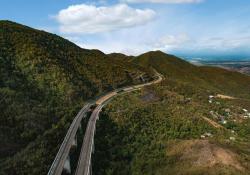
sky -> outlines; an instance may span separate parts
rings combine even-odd
[[[53,33],[55,33],[75,43],[81,47],[89,49],[99,49],[106,53],[119,52],[131,55],[136,55],[153,50],[161,50],[167,53],[173,54],[189,58],[233,58],[250,59],[250,0],[0,0],[0,20],[9,20]]]

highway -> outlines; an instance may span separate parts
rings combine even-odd
[[[91,103],[87,103],[78,113],[71,124],[70,128],[69,128],[67,133],[62,144],[61,145],[59,150],[52,164],[48,173],[48,175],[61,175],[63,170],[64,165],[68,156],[72,145],[75,138],[76,133],[81,123],[82,118],[86,115],[85,114],[89,109],[92,105]]]
[[[137,90],[145,86],[148,86],[154,84],[159,83],[163,80],[163,76],[160,74],[156,72],[157,79],[151,82],[146,83],[144,84],[138,85],[122,88],[118,90],[113,91],[100,98],[96,101],[97,107],[96,107],[91,115],[86,129],[84,138],[79,159],[75,175],[88,175],[92,174],[91,163],[91,157],[94,145],[94,137],[96,125],[96,122],[99,117],[99,113],[100,113],[104,105],[115,96],[119,95],[121,91],[125,92],[129,92]]]

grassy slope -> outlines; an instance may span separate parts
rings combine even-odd
[[[67,128],[78,110],[84,104],[86,100],[114,88],[130,84],[138,83],[140,82],[129,75],[133,74],[135,76],[143,73],[143,70],[131,64],[123,65],[114,63],[110,57],[97,50],[88,50],[82,49],[70,42],[58,36],[34,29],[8,21],[0,21],[0,98],[0,108],[1,112],[0,121],[0,164],[2,161],[1,170],[8,174],[45,174],[53,160]]]

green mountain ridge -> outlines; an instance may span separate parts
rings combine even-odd
[[[166,54],[160,51],[156,51],[154,52],[149,52],[141,55],[133,60],[136,63],[142,65],[146,67],[152,67],[154,68],[163,74],[170,80],[179,81],[177,82],[184,83],[192,84],[195,86],[211,90],[218,93],[225,93],[234,96],[244,98],[250,98],[250,76],[244,75],[240,73],[226,70],[221,68],[212,67],[204,66],[196,66],[189,63],[183,60],[172,55]]]
[[[145,88],[141,91],[132,93],[118,97],[109,103],[105,108],[97,124],[97,133],[95,137],[95,154],[93,154],[93,166],[94,174],[101,175],[126,175],[130,174],[137,175],[203,175],[201,174],[214,175],[220,174],[227,175],[247,175],[250,171],[250,152],[249,148],[250,142],[250,119],[246,119],[244,111],[246,110],[250,111],[249,85],[250,81],[249,77],[238,73],[211,67],[197,67],[182,60],[177,57],[158,51],[143,54],[143,55],[133,58],[133,62],[142,66],[155,69],[166,77],[160,84]],[[216,94],[230,95],[234,97],[220,98]],[[212,94],[214,98],[210,97]]]
[[[86,102],[88,100],[116,88],[129,85],[142,83],[140,77],[143,76],[149,80],[153,79],[154,69],[165,76],[164,82],[152,89],[160,98],[165,98],[163,91],[165,87],[167,91],[175,91],[178,95],[173,103],[179,104],[178,99],[185,95],[193,95],[198,94],[197,96],[221,93],[250,100],[250,77],[242,74],[217,68],[207,67],[197,67],[175,56],[166,54],[160,51],[149,52],[136,57],[117,53],[105,54],[98,50],[91,50],[83,49],[59,36],[25,26],[9,21],[0,21],[0,109],[2,113],[0,117],[0,168],[0,174],[46,174],[56,154],[68,128],[75,115]],[[145,112],[150,115],[150,110]]]
[[[142,75],[150,77],[150,75],[141,68],[132,64],[126,65],[116,63],[101,51],[82,49],[74,44],[56,35],[34,29],[15,23],[8,21],[0,21],[0,90],[1,104],[0,109],[2,112],[0,119],[0,161],[4,162],[6,168],[7,174],[27,174],[27,171],[37,174],[47,171],[50,165],[70,123],[80,108],[88,100],[118,87],[141,83],[138,76]],[[41,167],[37,167],[29,164],[32,162],[47,162]],[[19,163],[32,168],[30,170],[14,165]]]

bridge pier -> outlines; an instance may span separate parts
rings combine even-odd
[[[77,147],[77,134],[76,134],[73,141],[72,146]]]
[[[89,171],[89,175],[92,175],[92,164],[90,164]]]
[[[78,129],[81,131],[82,131],[82,121],[81,119],[80,124]]]
[[[70,161],[70,157],[68,156],[66,160],[64,165],[63,170],[66,174],[71,174],[71,170]]]
[[[93,138],[92,145],[92,155],[94,152],[95,148],[94,144],[94,140]]]

